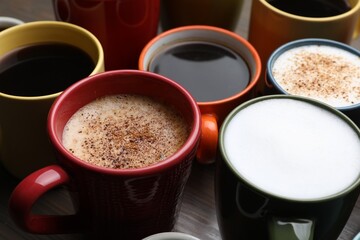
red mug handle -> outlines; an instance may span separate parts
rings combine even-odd
[[[199,163],[205,164],[209,164],[214,162],[215,160],[217,148],[218,140],[218,126],[216,116],[215,116],[211,114],[203,114],[202,117],[201,134],[201,138],[197,152],[196,158]]]
[[[60,166],[52,165],[33,172],[20,182],[11,194],[9,202],[9,209],[11,217],[19,227],[28,232],[38,234],[47,234],[70,233],[78,232],[80,229],[80,223],[78,214],[61,216],[41,215],[32,214],[31,209],[36,202],[43,194],[52,189],[61,185],[65,185],[69,183],[69,176]]]

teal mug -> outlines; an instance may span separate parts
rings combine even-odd
[[[360,130],[346,115],[324,103],[305,97],[286,95],[272,95],[252,99],[240,105],[229,114],[222,125],[219,137],[219,151],[216,172],[215,194],[218,221],[222,239],[245,239],[328,240],[337,239],[346,223],[359,196],[360,185]]]
[[[360,240],[360,233],[359,233],[352,239],[355,240]]]

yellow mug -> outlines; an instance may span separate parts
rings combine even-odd
[[[248,39],[258,52],[260,56],[263,66],[266,66],[266,62],[273,51],[280,46],[293,40],[304,38],[322,38],[334,40],[349,44],[358,34],[359,26],[360,0],[349,0],[350,10],[338,15],[326,17],[309,17],[292,14],[279,9],[270,4],[270,0],[253,0],[252,3]],[[263,69],[260,80],[257,86],[257,94],[262,96],[265,86],[264,78],[265,74],[265,69]]]
[[[18,51],[22,48],[27,50],[23,51],[21,57],[15,60],[15,64],[18,64],[20,60],[29,61],[34,61],[34,58],[39,58],[38,50],[28,51],[33,46],[43,46],[47,44],[69,45],[87,55],[88,61],[92,63],[87,71],[82,73],[84,77],[104,71],[104,56],[102,46],[96,37],[88,31],[78,26],[72,24],[54,21],[39,21],[35,22],[31,22],[12,27],[0,32],[0,104],[0,159],[6,169],[13,175],[19,178],[22,178],[35,170],[55,162],[55,157],[48,139],[46,129],[47,114],[53,102],[67,86],[72,84],[72,82],[66,82],[74,75],[68,74],[70,70],[66,67],[61,67],[56,74],[49,75],[45,75],[42,83],[37,82],[41,77],[35,73],[35,67],[30,69],[34,74],[27,74],[21,77],[17,74],[20,70],[13,70],[9,72],[6,66],[10,66],[8,61],[11,52]],[[47,92],[49,88],[54,86],[56,82],[61,82],[63,89],[53,92],[51,91]],[[43,75],[50,68],[45,66],[38,71]],[[45,86],[44,82],[47,83],[44,92],[37,92],[39,88]],[[72,66],[76,69],[78,62]],[[31,53],[35,55],[28,58]],[[67,73],[66,77],[61,74]],[[71,80],[81,80],[76,78]],[[47,52],[50,50],[41,50]]]

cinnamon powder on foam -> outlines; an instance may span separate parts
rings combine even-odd
[[[313,45],[309,46],[305,46],[292,49],[282,54],[275,62],[272,71],[273,75],[277,82],[284,90],[290,94],[311,97],[329,104],[335,107],[348,106],[360,102],[360,58],[357,56],[344,50],[333,47],[321,45]]]
[[[146,97],[134,95],[123,94],[103,97],[92,102],[80,109],[70,119],[64,129],[63,136],[63,144],[72,154],[85,161],[92,164],[104,167],[118,169],[140,168],[154,164],[165,159],[176,152],[185,142],[189,134],[189,129],[183,117],[178,113],[168,106]]]

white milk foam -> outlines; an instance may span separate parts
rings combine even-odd
[[[290,94],[310,97],[324,102],[335,107],[342,107],[360,103],[360,60],[359,56],[342,49],[330,46],[322,45],[309,45],[293,48],[283,53],[275,60],[272,72],[276,81],[286,92]]]
[[[279,196],[294,199],[313,199],[326,197],[337,193],[347,188],[358,179],[360,171],[360,138],[353,129],[338,117],[320,108],[304,102],[288,99],[272,99],[258,102],[238,112],[227,125],[224,135],[225,152],[229,160],[239,174],[249,182],[266,192]]]

